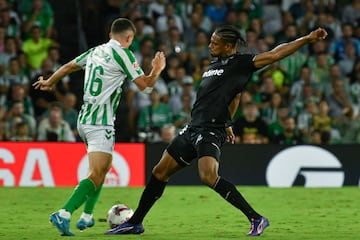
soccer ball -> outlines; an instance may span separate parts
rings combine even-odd
[[[107,214],[107,223],[109,224],[110,228],[114,228],[119,225],[128,220],[133,214],[134,213],[132,209],[126,205],[124,204],[114,204],[109,210]]]

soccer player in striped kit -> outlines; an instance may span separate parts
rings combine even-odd
[[[61,67],[51,76],[46,80],[41,77],[32,85],[37,89],[45,91],[52,91],[55,87],[57,82],[65,76],[73,72],[83,69],[85,70],[83,104],[79,113],[78,122],[78,128],[79,134],[86,145],[89,161],[89,173],[86,179],[81,180],[71,195],[61,209],[50,215],[50,220],[55,227],[60,231],[61,235],[70,236],[74,235],[70,230],[70,220],[71,214],[83,204],[85,203],[84,210],[77,224],[78,230],[83,230],[94,225],[93,210],[96,203],[99,197],[106,174],[111,166],[115,137],[114,123],[116,110],[121,96],[121,88],[125,80],[133,81],[139,89],[146,93],[150,93],[166,63],[165,57],[163,52],[157,52],[152,61],[152,70],[148,75],[144,75],[143,71],[138,64],[133,54],[128,48],[133,41],[136,30],[132,22],[124,18],[119,18],[114,20],[111,26],[110,39],[107,43],[92,48]]]

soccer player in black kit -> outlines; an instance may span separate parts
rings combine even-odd
[[[152,171],[152,175],[141,196],[139,204],[132,217],[126,222],[113,229],[108,230],[105,234],[140,234],[144,232],[142,221],[153,205],[161,196],[167,183],[172,175],[190,164],[194,159],[198,159],[198,170],[201,181],[221,195],[227,201],[240,210],[249,219],[251,226],[248,236],[260,236],[269,224],[268,219],[255,211],[244,198],[232,183],[218,175],[219,163],[222,145],[227,141],[233,144],[235,137],[231,128],[232,120],[240,100],[239,96],[254,72],[263,67],[284,58],[309,43],[325,39],[327,32],[323,29],[319,28],[306,35],[288,43],[281,44],[269,51],[256,55],[236,53],[240,44],[246,44],[236,28],[229,26],[219,26],[212,35],[209,46],[213,59],[208,68],[203,74],[201,83],[191,115],[192,119],[188,125],[180,131],[164,152],[160,160]]]

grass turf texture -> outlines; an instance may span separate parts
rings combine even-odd
[[[214,192],[203,186],[168,186],[163,196],[154,206],[144,221],[145,233],[141,235],[111,236],[103,235],[108,228],[107,223],[98,221],[99,218],[105,218],[107,211],[113,204],[120,202],[124,203],[135,209],[143,188],[104,188],[98,204],[95,209],[96,223],[94,227],[83,232],[78,231],[75,227],[76,222],[81,214],[82,208],[76,211],[72,217],[71,230],[76,234],[75,238],[84,239],[112,239],[175,240],[192,239],[196,240],[205,239],[249,239],[246,235],[250,226],[244,215],[233,207]],[[262,214],[269,218],[271,225],[260,238],[263,239],[274,240],[289,239],[294,240],[299,239],[303,240],[310,239],[323,240],[336,239],[360,239],[360,189],[355,187],[333,188],[304,188],[300,187],[288,188],[242,187],[237,187],[254,207]],[[40,240],[63,239],[55,228],[48,223],[49,214],[58,209],[72,192],[72,188],[1,188],[0,190],[0,239],[12,240],[27,239],[31,240],[35,239]]]

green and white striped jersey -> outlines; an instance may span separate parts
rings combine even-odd
[[[77,65],[85,68],[84,91],[83,102],[79,115],[79,123],[83,124],[94,125],[113,126],[115,120],[116,110],[118,106],[122,91],[121,87],[126,79],[133,81],[135,79],[144,74],[142,69],[139,66],[132,52],[128,49],[122,48],[120,44],[115,40],[111,40],[106,43],[93,48],[82,54],[75,59]]]

